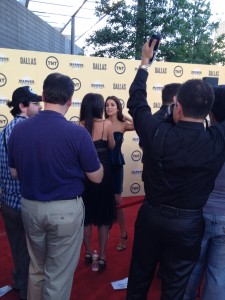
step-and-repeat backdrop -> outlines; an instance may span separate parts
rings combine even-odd
[[[124,114],[128,114],[126,105],[129,95],[129,87],[137,71],[140,61],[81,56],[16,50],[0,48],[0,131],[13,119],[6,104],[11,98],[12,93],[17,87],[28,85],[37,93],[41,95],[43,82],[47,75],[54,72],[58,72],[70,76],[74,83],[74,90],[73,103],[65,117],[72,122],[78,122],[81,102],[84,95],[89,92],[100,93],[105,97],[115,95],[120,99],[124,108]],[[148,101],[152,109],[153,113],[159,109],[161,105],[161,90],[165,84],[176,82],[180,83],[193,78],[200,79],[204,77],[219,78],[218,84],[225,84],[225,68],[220,66],[208,65],[199,65],[161,62],[155,62],[149,69],[148,86],[147,90],[148,94]],[[122,150],[126,162],[125,169],[123,197],[144,195],[143,185],[141,180],[142,168],[141,158],[143,153],[139,147],[139,139],[135,131],[124,133],[124,141]]]

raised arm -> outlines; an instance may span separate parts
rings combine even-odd
[[[134,130],[134,126],[133,119],[131,117],[124,115],[123,114],[123,118],[125,122],[125,131],[132,131]]]
[[[141,64],[133,81],[130,88],[129,92],[130,96],[128,101],[127,106],[129,110],[129,113],[133,119],[135,129],[141,140],[143,136],[151,134],[151,132],[149,132],[149,128],[153,130],[153,132],[159,121],[152,117],[151,110],[148,104],[147,99],[147,87],[146,83],[148,78],[148,64],[149,60],[153,57],[153,51],[156,40],[154,40],[149,48],[149,42],[147,41],[144,45],[142,49],[142,57]]]

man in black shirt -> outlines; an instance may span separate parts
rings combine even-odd
[[[127,290],[127,300],[147,299],[148,290],[154,277],[156,267],[159,260],[162,268],[162,291],[161,300],[182,300],[187,282],[200,254],[201,241],[204,229],[204,221],[202,213],[202,209],[213,187],[215,179],[225,160],[225,121],[206,130],[204,126],[204,120],[211,109],[214,101],[214,94],[212,88],[206,83],[201,80],[190,80],[181,85],[178,91],[173,113],[173,122],[158,119],[152,116],[151,111],[146,99],[147,64],[153,55],[153,49],[156,41],[152,42],[151,48],[147,43],[143,46],[141,65],[130,88],[130,97],[127,105],[130,114],[133,118],[136,131],[139,136],[145,158],[143,168],[143,176],[145,192],[145,201],[139,211],[135,226],[135,234]]]

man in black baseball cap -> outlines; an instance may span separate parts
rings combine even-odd
[[[21,202],[20,185],[19,181],[12,178],[10,172],[8,164],[8,141],[14,127],[18,123],[38,113],[42,108],[40,104],[42,100],[42,97],[35,94],[29,86],[24,86],[16,89],[12,95],[12,100],[7,103],[8,107],[12,108],[10,111],[14,118],[3,130],[0,134],[0,176],[1,196],[2,214],[7,234],[9,240],[14,263],[13,278],[12,287],[13,285],[14,290],[18,290],[20,298],[23,300],[27,298],[27,293],[28,271],[30,260],[27,248],[25,234],[21,214]]]
[[[7,103],[8,107],[12,108],[11,113],[14,117],[17,115],[22,113],[25,117],[30,117],[37,113],[41,108],[40,102],[42,101],[42,97],[33,92],[31,88],[28,86],[18,87],[13,93],[12,96],[12,100]]]

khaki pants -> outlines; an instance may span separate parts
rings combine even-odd
[[[28,300],[69,300],[73,281],[74,272],[77,266],[80,255],[80,250],[83,238],[84,207],[82,198],[81,197],[71,200],[64,200],[45,202],[22,199],[22,216],[27,237],[27,243],[31,261],[30,263],[28,285]]]

